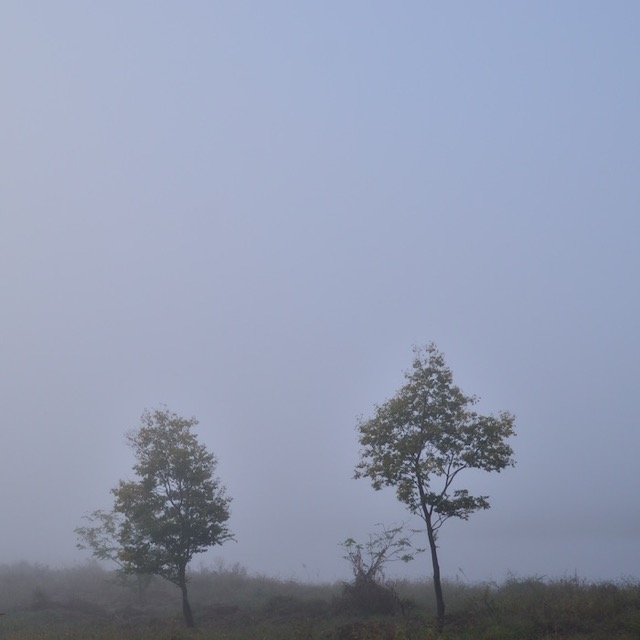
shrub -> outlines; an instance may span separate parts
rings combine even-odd
[[[400,609],[400,601],[392,586],[367,579],[360,579],[351,584],[344,584],[342,595],[334,599],[333,607],[337,614],[360,615],[395,615]]]

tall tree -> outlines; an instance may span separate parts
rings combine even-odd
[[[194,627],[194,620],[188,597],[188,583],[187,568],[194,555],[233,537],[225,525],[229,517],[229,499],[225,494],[225,489],[214,475],[217,459],[197,438],[192,428],[199,423],[195,418],[182,418],[164,407],[143,413],[140,428],[127,434],[127,440],[134,452],[137,461],[133,468],[139,480],[121,481],[112,491],[115,499],[112,515],[98,513],[98,533],[90,527],[78,528],[76,532],[97,557],[112,557],[126,573],[159,575],[178,586],[182,594],[183,615],[187,626]]]
[[[361,449],[355,476],[369,478],[375,490],[390,486],[395,488],[399,500],[424,521],[431,553],[434,587],[437,605],[437,628],[440,633],[444,624],[445,608],[437,549],[437,538],[442,524],[451,517],[466,519],[476,510],[489,508],[488,496],[472,496],[467,489],[453,489],[454,482],[465,468],[497,472],[514,464],[512,447],[505,441],[514,434],[514,416],[507,412],[501,412],[496,416],[479,414],[471,409],[478,401],[477,396],[466,396],[453,382],[452,372],[434,343],[422,347],[414,347],[413,368],[405,373],[406,384],[389,400],[382,405],[376,405],[374,418],[360,420],[357,427]]]

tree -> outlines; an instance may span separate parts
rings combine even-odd
[[[217,460],[197,438],[192,429],[199,423],[195,418],[183,418],[163,408],[143,412],[140,428],[127,434],[127,440],[134,452],[137,461],[133,468],[139,479],[135,481],[121,481],[112,491],[115,499],[112,513],[96,512],[91,516],[98,526],[79,528],[76,532],[96,557],[114,559],[125,573],[161,576],[179,587],[182,594],[183,615],[187,626],[194,627],[194,621],[188,598],[187,568],[193,556],[233,537],[225,525],[229,517],[229,500],[218,478],[214,477]]]
[[[451,517],[467,520],[474,511],[489,508],[488,496],[472,496],[467,489],[452,489],[453,483],[464,469],[478,469],[497,472],[514,465],[512,447],[505,441],[514,434],[514,417],[507,412],[500,412],[497,416],[479,414],[471,409],[478,401],[477,396],[467,396],[454,384],[451,370],[447,367],[443,354],[431,343],[423,347],[414,347],[413,368],[405,373],[406,384],[389,400],[380,406],[376,405],[374,417],[366,420],[361,418],[357,426],[361,448],[355,476],[369,478],[375,490],[380,490],[384,486],[395,487],[398,498],[413,514],[417,514],[425,523],[433,569],[433,580],[437,606],[437,630],[442,632],[445,610],[437,551],[437,538],[442,524]]]

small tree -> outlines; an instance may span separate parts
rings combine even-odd
[[[384,569],[387,562],[398,561],[408,562],[414,559],[414,554],[423,551],[422,549],[413,549],[411,538],[415,531],[411,531],[408,536],[405,532],[405,526],[403,524],[390,528],[380,524],[380,530],[369,535],[369,540],[365,543],[358,543],[353,538],[349,538],[341,544],[345,552],[344,559],[350,563],[356,582],[363,581],[384,582],[385,578]]]
[[[506,441],[514,432],[514,416],[502,411],[497,417],[480,415],[470,409],[478,402],[477,397],[464,395],[454,383],[451,370],[447,367],[442,354],[432,342],[424,347],[414,347],[413,369],[405,373],[406,383],[393,398],[375,409],[374,417],[367,420],[361,419],[357,426],[361,448],[360,461],[356,467],[355,478],[368,477],[376,490],[389,485],[396,489],[398,499],[424,521],[430,548],[437,608],[437,628],[440,633],[444,625],[445,606],[442,589],[436,542],[441,525],[452,516],[466,520],[476,510],[489,508],[488,496],[472,496],[467,489],[451,489],[454,481],[464,469],[481,469],[487,471],[499,471],[514,464],[513,451]]]
[[[199,441],[191,429],[199,422],[194,418],[186,419],[162,408],[144,412],[140,429],[127,433],[127,439],[134,452],[137,461],[133,468],[140,480],[122,481],[112,491],[115,498],[112,513],[96,512],[92,516],[99,524],[95,527],[83,527],[76,530],[84,545],[92,549],[95,557],[114,559],[125,573],[159,575],[178,586],[182,594],[183,615],[187,626],[194,627],[194,621],[188,598],[187,568],[193,556],[232,537],[225,524],[229,517],[229,499],[225,494],[225,489],[214,476],[217,460]]]
[[[354,580],[352,584],[345,584],[342,600],[362,613],[368,614],[377,613],[393,614],[399,607],[404,611],[405,602],[399,598],[392,582],[387,580],[384,569],[389,562],[399,561],[408,562],[414,559],[414,554],[422,552],[422,549],[414,549],[410,540],[415,531],[405,533],[405,528],[403,524],[390,528],[379,524],[380,530],[370,534],[367,542],[359,543],[350,537],[341,544],[345,552],[344,559],[348,561],[353,572]]]

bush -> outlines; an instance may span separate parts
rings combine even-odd
[[[394,589],[389,585],[382,584],[373,580],[360,579],[351,584],[344,584],[342,595],[334,599],[333,606],[335,612],[339,614],[354,615],[395,615],[400,609],[400,601]]]

